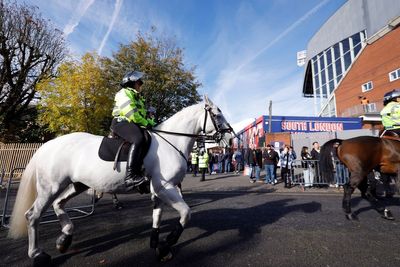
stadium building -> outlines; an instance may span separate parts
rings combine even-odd
[[[315,115],[325,117],[361,117],[367,126],[380,124],[380,118],[379,113],[383,106],[382,101],[385,93],[400,87],[400,26],[400,0],[349,0],[328,19],[311,39],[308,43],[306,53],[301,53],[305,58],[305,71],[303,85],[303,97],[314,97],[314,109]]]

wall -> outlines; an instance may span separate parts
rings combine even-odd
[[[359,96],[364,96],[368,98],[370,103],[377,102],[378,111],[382,108],[381,104],[383,99],[383,95],[387,92],[400,87],[400,79],[390,82],[388,73],[400,67],[400,28],[396,28],[372,44],[367,45],[337,88],[335,93],[337,110],[337,115],[339,116],[350,108],[360,104]],[[373,81],[373,89],[367,92],[363,93],[361,89],[361,85],[369,81]]]

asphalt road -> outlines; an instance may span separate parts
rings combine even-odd
[[[106,195],[98,204],[95,212],[92,216],[74,221],[75,231],[72,247],[66,254],[59,254],[55,247],[55,241],[60,232],[60,226],[56,223],[40,226],[40,242],[45,251],[53,256],[54,266],[246,266],[400,266],[399,244],[400,228],[399,197],[386,201],[397,220],[393,221],[383,220],[357,193],[353,199],[353,210],[358,215],[359,221],[347,221],[340,207],[342,194],[335,189],[314,189],[303,191],[298,187],[287,190],[280,185],[274,187],[256,183],[251,185],[245,177],[232,175],[224,176],[208,176],[206,181],[202,183],[198,182],[198,178],[186,177],[184,184],[184,198],[192,209],[192,218],[182,235],[177,245],[173,248],[174,257],[169,263],[158,263],[149,245],[152,215],[152,204],[148,196],[136,195],[120,196],[125,208],[117,212],[112,206],[111,197]],[[27,239],[15,240],[7,239],[5,229],[0,229],[0,266],[29,266],[31,262],[27,255]],[[171,209],[167,209],[163,216],[162,237],[166,236],[178,219],[177,213]]]

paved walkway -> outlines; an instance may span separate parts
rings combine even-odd
[[[343,194],[343,189],[341,188],[317,187],[305,188],[299,185],[295,185],[291,188],[284,188],[284,184],[280,180],[276,185],[264,184],[264,175],[261,176],[261,181],[259,182],[251,183],[248,176],[244,176],[242,173],[238,174],[232,173],[227,173],[225,174],[220,174],[206,175],[205,181],[200,182],[200,174],[195,177],[191,174],[187,174],[182,185],[184,191],[236,191],[261,192],[280,193],[290,194],[291,193],[313,193],[318,194],[322,193],[327,194]],[[359,193],[358,189],[355,194]]]

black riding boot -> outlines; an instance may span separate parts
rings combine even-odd
[[[129,151],[127,164],[126,173],[125,184],[129,191],[130,190],[136,187],[136,188],[141,194],[150,192],[149,183],[149,179],[141,174],[141,170],[142,164],[140,159],[142,152],[141,147],[134,144],[132,144]]]

